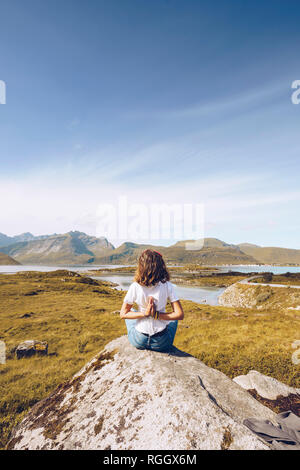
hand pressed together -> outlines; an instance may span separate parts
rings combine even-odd
[[[153,297],[150,296],[148,300],[148,303],[145,312],[145,316],[148,317],[150,316],[154,317],[156,312],[156,308]]]

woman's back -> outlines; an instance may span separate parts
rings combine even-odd
[[[168,299],[171,302],[178,300],[178,298],[175,293],[174,288],[171,282],[167,281],[168,282],[159,282],[153,286],[142,286],[137,282],[133,282],[129,288],[124,300],[130,303],[137,303],[141,311],[145,310],[149,301],[149,297],[153,297],[156,306],[156,310],[161,312],[165,311],[166,306]]]
[[[124,301],[130,304],[137,303],[140,312],[145,312],[149,301],[149,297],[154,298],[155,307],[158,312],[165,312],[167,301],[174,302],[178,300],[178,298],[174,290],[172,283],[168,281],[164,282],[159,282],[153,286],[143,286],[136,282],[132,283],[125,297]],[[147,317],[138,319],[136,327],[137,330],[143,333],[150,334],[154,334],[163,330],[169,322],[168,320],[156,320],[152,317]]]
[[[178,321],[184,319],[184,314],[179,300],[170,281],[170,276],[161,254],[154,250],[147,249],[141,253],[138,260],[138,264],[134,280],[129,289],[125,297],[120,313],[120,318],[125,319],[129,340],[133,346],[139,349],[149,349],[163,352],[169,350],[173,343],[176,332]],[[172,311],[165,312],[166,306],[168,299],[171,304]],[[133,304],[138,304],[138,310],[132,310]]]

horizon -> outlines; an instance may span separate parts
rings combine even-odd
[[[299,2],[291,0],[288,5],[282,0],[255,0],[238,4],[234,0],[209,2],[154,0],[116,0],[112,3],[99,0],[29,1],[3,0],[1,7],[3,23],[0,33],[0,51],[2,60],[0,83],[5,83],[6,101],[0,107],[0,163],[1,232],[8,235],[25,232],[29,225],[33,234],[64,233],[74,230],[97,236],[98,204],[117,205],[118,198],[125,194],[130,204],[203,204],[205,208],[204,237],[220,239],[232,244],[251,243],[256,245],[300,249],[299,236],[300,171],[298,130],[300,107],[292,103],[292,83],[300,77],[295,47],[300,38],[298,22]],[[175,244],[175,240],[149,240],[142,243],[157,245]]]

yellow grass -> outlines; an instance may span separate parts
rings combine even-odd
[[[110,341],[126,332],[124,322],[115,311],[120,309],[124,293],[111,289],[106,283],[100,282],[96,285],[90,285],[82,282],[89,278],[78,277],[61,271],[53,273],[28,273],[13,275],[1,275],[0,280],[0,340],[5,341],[7,348],[7,363],[0,366],[0,448],[4,448],[12,428],[22,419],[31,406],[49,394],[57,385],[67,380]],[[180,324],[175,340],[175,345],[201,359],[207,364],[220,370],[231,377],[256,369],[293,386],[299,386],[299,366],[294,365],[291,360],[293,340],[299,339],[299,313],[287,310],[281,313],[262,311],[203,306],[184,300],[185,318]],[[20,342],[30,339],[47,341],[49,345],[49,356],[15,360],[14,349]]]

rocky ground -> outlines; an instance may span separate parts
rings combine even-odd
[[[139,351],[130,345],[126,336],[113,341],[98,355],[68,382],[59,387],[47,398],[36,405],[13,433],[7,448],[20,450],[71,449],[115,449],[119,450],[158,449],[172,450],[190,449],[212,449],[251,450],[268,449],[267,445],[242,424],[245,418],[258,417],[271,420],[276,423],[273,411],[259,403],[245,390],[218,371],[206,366],[200,361],[174,348],[171,354],[165,354],[147,351]]]

